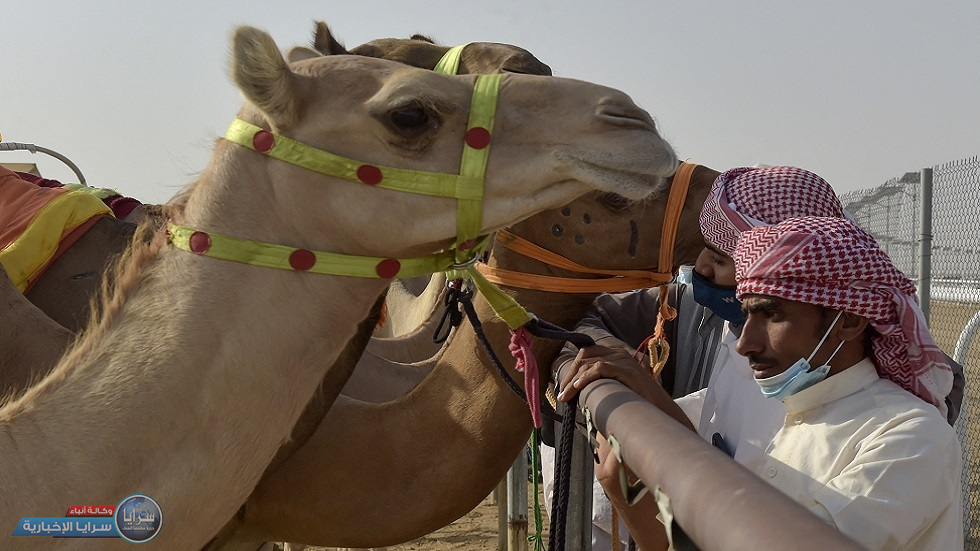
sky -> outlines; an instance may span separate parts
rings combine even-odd
[[[910,171],[980,154],[980,3],[975,0],[826,0],[802,2],[791,0],[642,0],[514,0],[405,2],[361,0],[342,2],[295,0],[276,2],[231,1],[33,0],[29,2],[4,2],[0,14],[0,132],[4,141],[31,143],[63,153],[78,165],[91,186],[110,187],[148,203],[165,202],[206,168],[214,140],[222,135],[243,101],[228,75],[231,32],[240,24],[268,30],[283,50],[310,42],[315,19],[325,21],[348,48],[376,38],[425,34],[448,46],[477,40],[521,45],[553,68],[556,76],[585,80],[621,89],[652,115],[681,158],[720,170],[760,163],[797,165],[819,173],[840,192],[874,187]],[[0,151],[0,162],[35,162],[44,176],[68,182],[78,180],[62,162],[42,154]]]

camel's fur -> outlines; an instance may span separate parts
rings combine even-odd
[[[206,542],[244,501],[322,380],[327,401],[336,395],[354,364],[330,367],[387,284],[384,280],[316,276],[219,261],[168,248],[162,235],[137,253],[101,319],[40,383],[0,410],[0,520],[11,527],[21,516],[50,516],[75,503],[113,503],[136,491],[158,500],[167,520],[155,542],[162,549],[196,549]],[[320,148],[370,163],[452,173],[457,168],[473,78],[443,76],[365,57],[322,57],[287,65],[270,37],[257,29],[240,28],[234,37],[234,76],[247,101],[238,117]],[[483,231],[493,231],[597,188],[640,198],[653,191],[674,169],[677,159],[656,132],[650,118],[620,92],[583,82],[507,75],[502,82],[483,210]],[[455,235],[455,201],[387,192],[315,173],[268,158],[230,142],[220,141],[207,168],[174,222],[223,235],[341,253],[387,257],[418,256],[447,245]],[[387,115],[404,108],[425,110],[432,124],[405,132]],[[27,539],[22,544],[39,548],[103,548],[108,541]]]

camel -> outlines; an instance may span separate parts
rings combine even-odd
[[[437,356],[414,365],[421,381],[399,398],[375,404],[341,395],[311,437],[277,469],[267,472],[239,513],[236,532],[242,549],[255,549],[261,541],[285,541],[345,547],[377,547],[405,542],[436,530],[472,510],[495,487],[526,442],[532,425],[527,406],[496,376],[466,320]],[[511,232],[584,265],[614,268],[648,268],[656,263],[666,194],[653,201],[632,204],[593,194],[561,208],[540,213],[511,228]],[[693,262],[704,243],[697,228],[700,207],[718,172],[699,165],[693,175],[674,251],[675,265]],[[514,288],[517,300],[543,319],[568,328],[578,321],[597,293],[559,293]],[[488,264],[515,271],[561,276],[589,277],[550,267],[505,248],[494,247]],[[473,300],[490,341],[500,346],[509,340],[507,326],[494,318],[486,302],[479,297]],[[540,366],[548,366],[563,343],[535,338],[534,351]],[[388,371],[404,369],[399,364]]]
[[[443,272],[432,276],[415,278],[407,282],[395,281],[390,285],[385,300],[384,316],[372,333],[364,351],[365,355],[378,357],[397,362],[408,363],[433,356],[441,348],[442,340],[452,329],[451,324],[447,322],[441,324],[447,278]],[[414,291],[413,287],[423,286],[420,291]],[[433,337],[440,330],[439,340]]]
[[[241,27],[233,36],[233,76],[247,101],[227,138],[216,143],[211,162],[199,180],[173,201],[169,235],[159,233],[149,246],[134,248],[99,317],[43,380],[0,408],[1,518],[10,527],[24,516],[52,515],[73,503],[112,503],[136,490],[159,501],[167,520],[156,541],[167,549],[199,549],[243,503],[318,386],[336,395],[349,373],[330,366],[383,291],[396,267],[383,259],[415,257],[450,247],[456,235],[456,200],[390,191],[374,169],[361,173],[365,185],[279,161],[277,143],[296,143],[360,159],[361,166],[395,166],[452,175],[458,168],[475,77],[440,75],[383,60],[352,56],[324,56],[288,64],[270,36],[257,28]],[[676,156],[657,133],[651,118],[620,91],[580,81],[517,75],[501,76],[479,230],[486,234],[598,188],[639,200],[660,188],[676,166]],[[295,272],[341,269],[317,259],[332,258],[319,249],[349,260],[367,256],[378,274],[373,278]],[[235,247],[239,239],[286,270],[218,260]],[[91,541],[30,538],[23,544],[40,548],[88,548]],[[388,214],[368,218],[363,211]],[[555,98],[544,106],[539,97]]]
[[[451,47],[436,44],[428,37],[416,33],[410,39],[392,38],[383,38],[373,40],[348,50],[334,37],[326,23],[316,21],[312,43],[313,49],[324,55],[352,54],[386,59],[425,69],[434,69]],[[552,75],[552,69],[525,49],[509,44],[486,42],[473,42],[467,44],[460,54],[459,63],[456,74],[514,73],[536,75]]]
[[[89,318],[91,301],[103,284],[103,277],[115,258],[129,248],[136,226],[132,221],[147,217],[154,219],[160,215],[155,205],[143,205],[125,220],[108,217],[101,218],[46,269],[26,295],[30,305],[22,301],[16,289],[0,289],[8,292],[10,307],[6,312],[11,324],[4,330],[19,338],[0,342],[17,343],[16,349],[0,345],[0,360],[6,368],[0,375],[0,396],[22,390],[53,367],[55,362]],[[459,74],[488,74],[504,72],[551,75],[551,69],[526,50],[513,45],[476,41],[465,48],[460,59]],[[449,48],[435,44],[419,34],[411,39],[379,39],[354,48],[357,55],[390,59],[421,68],[432,69]],[[316,22],[312,44],[323,55],[352,54],[335,39],[325,22]],[[40,312],[30,312],[32,324],[22,323],[24,313],[13,316],[15,302],[19,312],[28,312],[32,303]],[[389,330],[412,321],[393,320]],[[292,55],[305,57],[298,48]],[[44,335],[25,339],[21,335]],[[404,307],[392,311],[410,312]],[[395,280],[396,288],[401,288],[399,280]],[[4,358],[16,354],[17,358]]]

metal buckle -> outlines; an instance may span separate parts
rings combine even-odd
[[[480,252],[476,252],[473,256],[466,261],[462,263],[454,263],[450,269],[464,271],[470,268],[476,264],[479,260],[481,256]]]

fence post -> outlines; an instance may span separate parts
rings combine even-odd
[[[591,445],[587,437],[576,429],[572,428],[576,433],[573,439],[570,483],[565,546],[566,550],[592,550],[592,516],[594,468],[594,462]],[[580,408],[576,413],[576,421],[581,422],[585,420]]]
[[[933,168],[921,168],[920,175],[920,232],[918,278],[918,295],[924,317],[928,325],[930,315],[931,267],[932,231],[932,220]]]
[[[528,479],[527,475],[528,463],[526,449],[522,448],[521,452],[515,460],[506,477],[507,485],[507,517],[508,551],[528,551],[528,545]]]
[[[498,484],[496,490],[494,491],[497,509],[498,523],[498,542],[497,551],[508,551],[508,479],[506,474]]]

